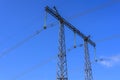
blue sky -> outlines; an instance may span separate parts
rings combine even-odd
[[[108,61],[100,63],[94,63],[93,56],[93,48],[89,45],[91,59],[92,63],[93,73],[94,80],[120,80],[120,75],[119,77],[120,71],[120,56],[120,41],[120,30],[120,2],[118,2],[108,7],[92,12],[86,14],[73,19],[69,19],[69,17],[78,14],[95,7],[110,1],[111,0],[56,0],[0,0],[0,45],[1,43],[0,50],[0,54],[5,51],[12,47],[24,39],[38,30],[42,28],[44,21],[44,7],[48,5],[49,6],[51,7],[56,6],[59,11],[60,14],[79,29],[82,32],[86,35],[91,35],[91,39],[97,44],[96,50],[97,48],[97,57],[103,57],[108,59]],[[0,58],[0,80],[34,80],[52,80],[56,79],[56,65],[57,59],[52,60],[52,61],[45,65],[37,68],[15,79],[12,79],[34,66],[42,63],[48,59],[58,54],[58,28],[59,24],[58,24],[52,28],[46,30],[17,48],[9,52],[4,56]],[[68,72],[69,80],[79,80],[77,79],[83,80],[84,78],[84,69],[83,71],[84,64],[83,66],[84,54],[83,47],[72,50],[73,51],[67,52]],[[65,30],[66,40],[66,48],[67,50],[71,47],[73,46],[74,40],[73,32],[66,28]],[[50,15],[48,15],[48,16],[47,24],[58,21],[55,19]],[[84,42],[77,35],[77,44],[81,44]],[[103,40],[106,38],[111,37],[109,36],[113,36],[113,37],[112,39],[108,40]],[[117,35],[119,37],[114,37]],[[109,65],[105,64],[110,64],[110,67]]]

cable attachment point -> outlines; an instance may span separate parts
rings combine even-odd
[[[96,54],[96,48],[94,46],[94,58],[95,62],[99,62],[98,61]]]
[[[47,12],[45,12],[44,23],[43,29],[47,29],[46,23],[47,21]]]
[[[74,48],[78,47],[76,45],[76,32],[74,32]]]

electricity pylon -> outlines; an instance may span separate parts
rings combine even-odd
[[[88,47],[88,43],[94,47],[96,47],[96,45],[90,38],[86,36],[82,33],[75,27],[62,17],[61,16],[58,12],[56,8],[54,6],[54,9],[52,9],[47,6],[46,8],[45,6],[45,11],[52,15],[54,17],[60,22],[59,39],[59,49],[58,60],[59,58],[57,65],[58,65],[57,76],[57,80],[68,80],[67,69],[67,65],[66,54],[65,41],[64,26],[64,25],[68,27],[68,28],[79,36],[84,40],[84,44],[85,58],[85,80],[93,80],[92,71],[90,60],[89,52]]]

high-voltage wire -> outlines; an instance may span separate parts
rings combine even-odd
[[[19,47],[30,40],[31,39],[36,36],[40,34],[44,29],[43,28],[35,32],[31,35],[21,41],[13,46],[14,47],[9,48],[3,52],[0,53],[0,58],[6,55],[10,52]],[[51,26],[50,24],[47,28],[53,27],[54,25],[53,23]]]
[[[120,0],[110,0],[110,1],[95,7],[82,12],[77,14],[70,17],[69,18],[69,19],[73,19],[78,17],[81,16],[85,15],[89,13],[94,12],[101,9],[111,6],[116,3],[120,2]]]
[[[96,40],[98,44],[99,43],[103,42],[117,38],[120,38],[120,34],[115,34],[117,35],[113,35],[102,39]]]
[[[54,57],[51,57],[48,59],[32,67],[19,74],[12,79],[10,80],[18,80],[16,79],[20,78],[26,74],[31,72],[36,69],[44,66],[53,60],[57,58],[57,56],[52,56]]]
[[[68,20],[71,20],[77,18],[81,16],[83,16],[92,12],[94,12],[101,9],[111,6],[116,3],[120,2],[120,0],[112,0],[110,1],[105,3],[90,9],[84,11],[69,17],[68,16]],[[56,25],[57,23],[58,22],[53,22],[50,24],[48,25],[54,25],[52,24]]]
[[[11,79],[9,80],[16,80],[29,73],[35,70],[36,69],[40,68],[46,65],[50,62],[58,58],[56,57],[59,55],[55,55],[46,60],[28,69],[19,74]],[[77,68],[76,72],[78,70]],[[69,55],[69,52],[68,53]],[[72,72],[72,71],[71,70],[71,72]]]
[[[37,31],[33,34],[29,36],[23,40],[12,47],[8,49],[1,53],[0,54],[0,58],[4,56],[5,55],[6,55],[13,50],[17,48],[25,43],[35,36],[37,35],[42,31],[44,30],[42,29],[38,31]]]
[[[16,80],[20,78],[23,76],[35,70],[36,69],[41,67],[44,66],[53,60],[56,59],[57,57],[56,55],[44,61],[42,63],[40,63],[32,67],[27,70],[26,70],[23,72],[14,77],[13,79],[10,80]],[[108,40],[111,40],[116,38],[120,38],[120,35],[116,35],[116,36],[114,35],[114,37],[113,36],[110,36],[103,39],[97,40],[98,43],[100,43],[100,42],[108,41]],[[78,47],[82,47],[83,46],[83,44],[77,45],[77,49]],[[68,49],[68,52],[69,52],[74,49],[76,48],[72,47],[71,50]],[[118,36],[116,37],[116,36]],[[111,37],[113,37],[111,38]],[[96,59],[96,58],[95,59]]]
[[[8,49],[7,51],[3,52],[0,56],[1,57],[7,54],[11,51],[20,46],[35,36],[39,34],[38,32],[40,31],[37,32],[33,35],[30,36],[19,43],[13,47]],[[98,10],[96,9],[92,9],[87,11],[84,13],[85,14],[87,13]],[[57,24],[58,23],[56,23],[49,24],[50,26],[51,27]],[[78,16],[78,15],[75,15],[75,16],[71,17],[72,18],[76,18],[76,16],[79,17]],[[81,15],[80,13],[79,16],[81,16],[84,14],[82,12]],[[118,1],[120,0],[116,0],[114,1]],[[31,69],[34,70],[36,68]],[[110,6],[112,4],[111,2]],[[108,4],[107,6],[109,6]],[[105,5],[104,7],[106,7]],[[100,9],[99,7],[98,9]],[[103,8],[103,7],[102,6],[102,8]],[[26,74],[26,73],[25,72],[25,74]]]
[[[90,13],[93,12],[94,12],[101,9],[111,6],[116,3],[120,2],[120,0],[112,0],[110,1],[95,7],[87,10],[79,13],[72,16],[68,17],[68,20],[71,20],[79,17]],[[55,25],[58,23],[56,22],[51,22],[53,23],[49,24],[50,25],[54,24]]]
[[[120,38],[120,34],[114,34],[116,35],[109,36],[105,38],[97,40],[96,41],[97,43],[101,43],[107,41],[117,38]],[[84,46],[82,45],[84,44],[80,44],[76,45],[76,48]],[[68,51],[70,51],[74,49],[74,46],[73,46],[69,48]]]
[[[120,0],[112,0],[109,2],[96,7],[83,12],[72,16],[70,17],[69,18],[69,19],[73,19],[78,17],[81,16],[82,16],[91,12],[93,12],[97,10],[101,9],[105,7],[111,6],[111,5],[116,3],[120,1]],[[18,43],[12,47],[1,53],[0,54],[0,58],[5,55],[12,51],[13,50],[17,48],[23,44],[28,41],[32,38],[40,33],[39,31],[41,30],[38,30],[38,31],[29,36],[22,41]],[[48,23],[47,27],[52,27],[58,24],[56,23],[58,22],[54,22],[49,24]]]

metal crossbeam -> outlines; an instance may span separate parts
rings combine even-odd
[[[65,40],[64,29],[64,25],[65,25],[71,30],[75,33],[79,35],[84,41],[84,45],[85,57],[85,80],[93,80],[92,73],[92,71],[90,59],[88,47],[88,43],[92,45],[94,47],[96,47],[96,45],[90,38],[90,36],[86,36],[82,33],[75,27],[62,17],[61,16],[58,12],[56,8],[54,6],[54,9],[52,9],[47,6],[48,7],[45,7],[46,12],[47,12],[57,19],[60,23],[62,25],[60,25],[59,40],[59,52],[58,57],[59,59],[58,64],[57,79],[58,80],[68,80],[67,71],[67,66],[66,55]]]
[[[86,36],[81,32],[74,26],[71,24],[66,20],[62,17],[61,16],[58,12],[58,10],[57,12],[55,8],[55,10],[50,8],[47,6],[45,8],[46,12],[48,12],[50,14],[58,20],[64,23],[68,28],[74,32],[76,32],[76,34],[77,34],[83,39],[87,38],[87,36]],[[88,39],[88,43],[92,45],[94,47],[97,45],[90,39]]]

